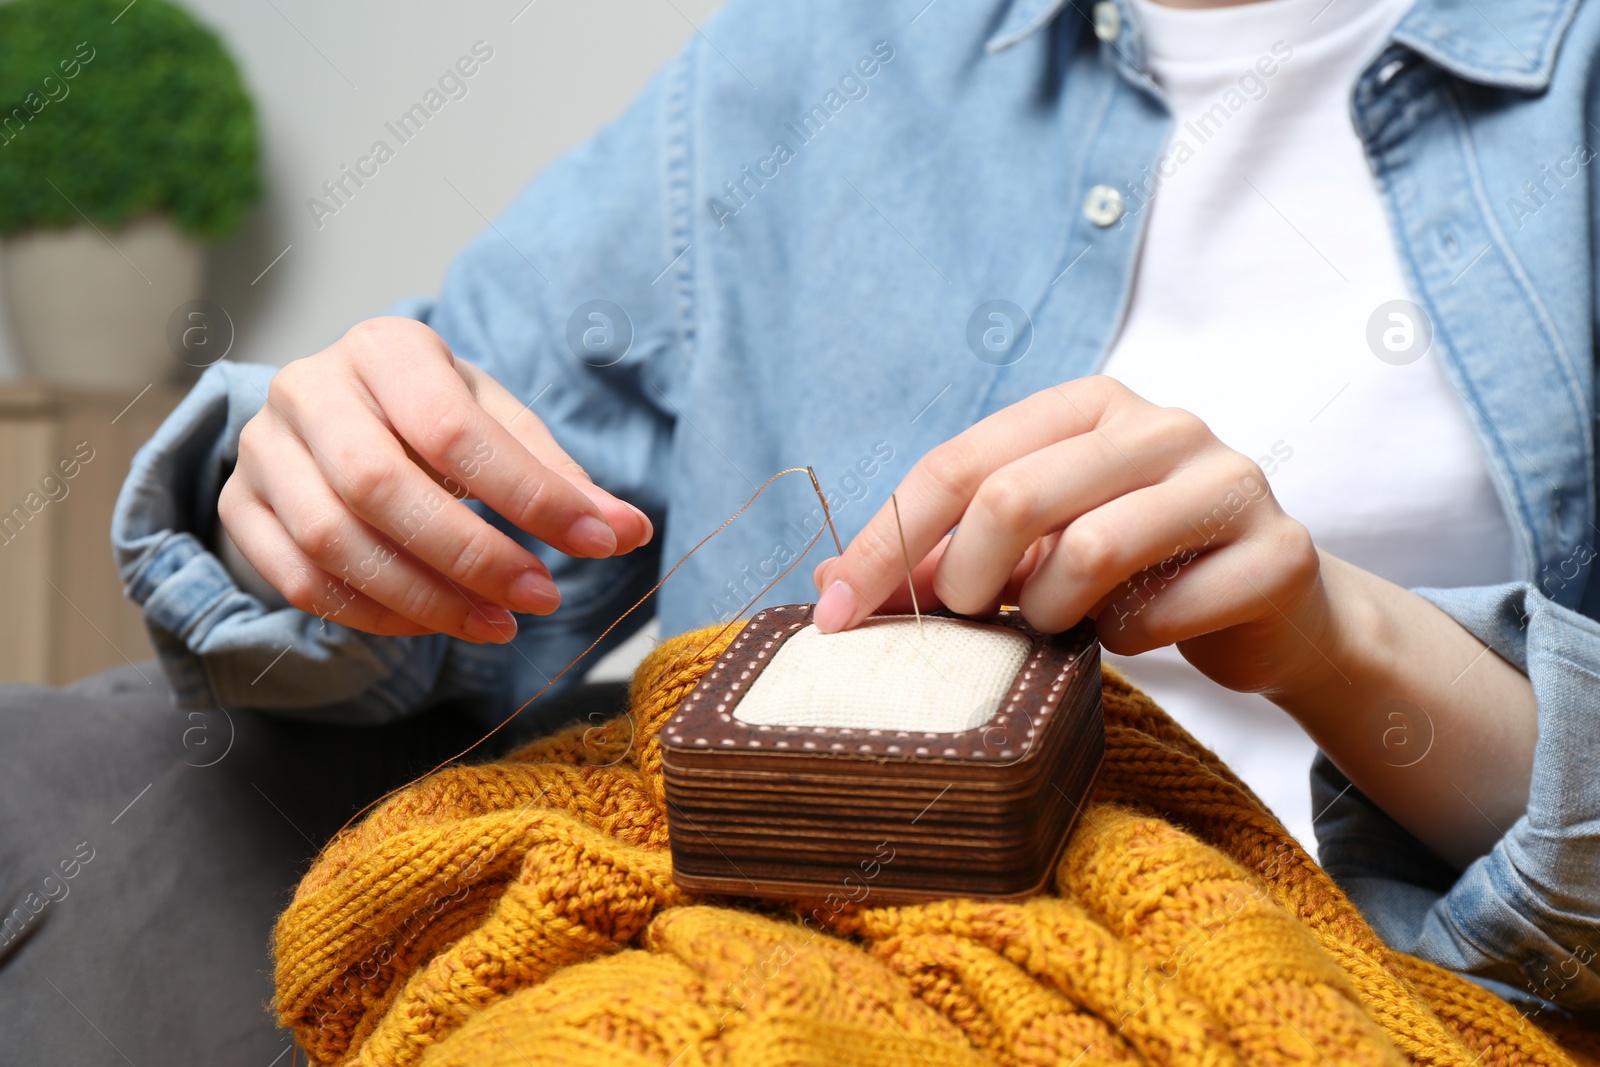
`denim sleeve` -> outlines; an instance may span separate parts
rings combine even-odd
[[[617,121],[536,178],[504,213],[453,261],[437,298],[406,300],[390,310],[430,324],[459,357],[481,366],[519,396],[597,483],[648,512],[659,532],[665,521],[664,476],[673,424],[662,394],[679,372],[693,315],[692,255],[687,254],[689,98],[695,52],[692,44]],[[488,519],[545,559],[563,595],[562,606],[550,617],[520,616],[518,636],[508,646],[481,646],[436,635],[403,638],[368,635],[290,607],[271,608],[239,587],[214,551],[219,490],[236,458],[240,428],[264,405],[273,368],[222,363],[212,367],[136,458],[114,512],[113,547],[128,594],[142,606],[145,622],[181,707],[248,707],[325,721],[385,722],[447,699],[477,697],[491,721],[545,686],[653,583],[660,563],[656,545],[610,560],[575,560],[540,544],[477,504]],[[594,654],[603,654],[649,618],[643,610],[610,633]]]
[[[1501,991],[1547,1002],[1583,1016],[1600,1015],[1600,774],[1600,623],[1544,598],[1525,582],[1483,588],[1417,590],[1530,677],[1538,703],[1538,728],[1528,812],[1507,829],[1489,853],[1457,873],[1364,797],[1325,757],[1319,757],[1311,780],[1321,861],[1391,945],[1451,969],[1510,987]]]
[[[445,649],[441,638],[385,639],[359,633],[291,608],[273,610],[240,588],[210,547],[218,525],[216,505],[221,485],[236,458],[239,429],[261,408],[274,367],[223,362],[211,367],[135,458],[119,496],[112,522],[113,547],[127,594],[142,607],[144,622],[181,707],[257,707],[283,711],[312,711],[330,721],[386,721],[416,706],[430,689]]]

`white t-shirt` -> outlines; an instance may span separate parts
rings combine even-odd
[[[1146,176],[1154,196],[1127,195],[1127,213],[1149,212],[1127,320],[1102,369],[1154,403],[1193,411],[1229,446],[1259,461],[1283,510],[1305,524],[1321,548],[1403,586],[1465,586],[1507,581],[1512,574],[1512,536],[1461,399],[1442,375],[1435,350],[1410,361],[1424,332],[1378,309],[1409,296],[1380,196],[1350,116],[1350,92],[1412,0],[1263,0],[1225,8],[1186,10],[1131,0],[1148,44],[1148,68],[1169,99],[1175,122],[1165,158]],[[1170,647],[1132,658],[1106,657],[1223,759],[1259,794],[1301,842],[1314,848],[1307,771],[1316,747],[1291,719],[1261,697],[1235,693],[1210,682]]]

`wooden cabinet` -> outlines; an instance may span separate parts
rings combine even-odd
[[[181,386],[153,385],[140,394],[75,391],[33,383],[0,383],[0,603],[4,610],[0,634],[0,681],[63,684],[108,667],[151,659],[152,654],[137,607],[125,598],[109,545],[112,509],[135,452],[152,434],[185,393]]]

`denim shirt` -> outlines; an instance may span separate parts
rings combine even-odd
[[[249,707],[342,721],[384,722],[453,696],[474,695],[494,714],[527,700],[775,471],[812,464],[848,540],[921,454],[992,412],[1053,384],[1097,371],[1125,312],[1151,181],[1172,120],[1146,70],[1138,20],[1125,4],[1024,0],[917,0],[880,4],[732,0],[612,125],[548,169],[451,264],[438,297],[398,305],[521,397],[601,485],[648,511],[661,533],[651,547],[614,560],[572,560],[539,545],[565,596],[553,617],[525,617],[511,646],[366,635],[292,609],[272,610],[236,586],[213,552],[218,491],[236,456],[239,427],[264,403],[271,367],[214,365],[135,462],[113,521],[115,552],[183,706]],[[1420,591],[1532,679],[1541,718],[1529,812],[1464,873],[1445,867],[1321,760],[1312,777],[1325,862],[1394,946],[1585,1013],[1600,1013],[1600,681],[1600,584],[1592,580],[1595,536],[1594,376],[1595,186],[1591,181],[1592,61],[1600,38],[1600,7],[1571,0],[1419,0],[1352,88],[1352,119],[1373,166],[1413,297],[1430,316],[1441,361],[1471,420],[1516,540],[1516,581],[1499,587]],[[653,603],[667,634],[732,617],[821,532],[821,510],[808,478],[780,478],[747,513],[682,564]],[[761,598],[763,603],[810,601],[812,555]],[[646,618],[641,610],[600,646],[603,652]]]

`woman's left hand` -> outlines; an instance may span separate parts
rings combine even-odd
[[[1151,404],[1115,380],[1101,375],[1049,388],[992,415],[924,456],[896,489],[906,554],[892,504],[885,504],[839,558],[820,564],[814,577],[821,595],[813,618],[824,633],[853,627],[875,609],[909,611],[905,559],[909,556],[921,609],[942,605],[967,616],[993,613],[1001,603],[1017,604],[1030,625],[1045,632],[1062,631],[1090,615],[1107,650],[1128,655],[1175,642],[1190,663],[1229,689],[1278,693],[1321,675],[1330,661],[1321,646],[1332,639],[1332,616],[1319,557],[1306,528],[1281,510],[1257,464],[1221,443],[1195,414]]]

